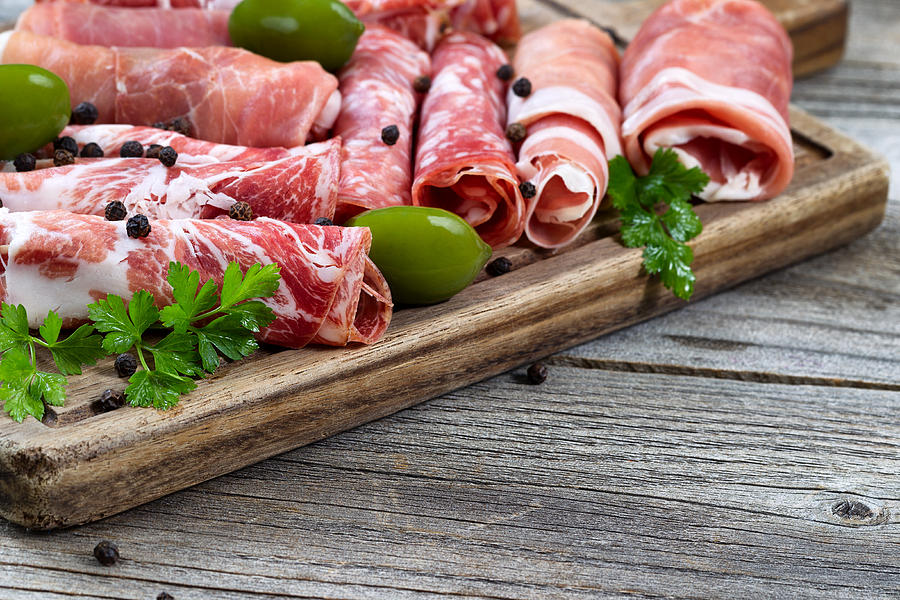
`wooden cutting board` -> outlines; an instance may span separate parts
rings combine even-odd
[[[576,243],[559,254],[522,246],[501,251],[515,265],[511,273],[491,278],[486,275],[458,296],[438,306],[398,310],[386,337],[373,347],[323,348],[261,352],[244,361],[222,368],[168,412],[128,407],[100,414],[96,401],[105,388],[122,389],[123,381],[115,377],[109,361],[70,379],[68,406],[48,409],[44,422],[0,420],[0,516],[28,527],[46,529],[92,521],[386,415],[425,400],[684,305],[641,271],[641,250],[624,248],[617,238],[615,217],[606,211]],[[797,166],[794,180],[786,192],[768,203],[701,204],[697,211],[706,226],[694,246],[697,299],[851,241],[876,227],[883,217],[887,199],[888,165],[879,157],[799,110],[791,111]],[[525,5],[525,19],[533,19],[535,14]]]

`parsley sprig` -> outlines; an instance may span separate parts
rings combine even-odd
[[[180,397],[196,388],[195,378],[202,377],[205,371],[211,372],[219,365],[219,353],[232,360],[238,360],[254,352],[259,347],[253,334],[274,321],[275,316],[272,309],[256,298],[271,296],[278,288],[280,277],[278,265],[252,265],[244,275],[237,263],[230,263],[225,272],[221,289],[212,279],[200,285],[199,273],[180,263],[170,262],[167,276],[175,302],[161,310],[156,308],[154,295],[146,291],[136,293],[126,307],[122,297],[111,295],[89,306],[89,315],[97,330],[105,334],[102,345],[107,352],[117,354],[133,349],[142,368],[131,376],[124,394],[131,405],[167,409],[177,404]],[[152,343],[144,337],[151,330],[171,330],[159,342]]]
[[[655,154],[647,177],[636,177],[625,157],[618,156],[609,162],[609,183],[608,192],[616,209],[620,212],[622,240],[627,247],[645,247],[643,254],[645,270],[651,274],[659,274],[663,284],[681,299],[688,300],[693,293],[695,278],[690,266],[693,260],[693,250],[685,243],[702,232],[702,224],[689,201],[692,195],[701,192],[709,181],[709,177],[698,168],[686,169],[673,150],[660,148]]]
[[[24,306],[4,303],[0,309],[0,350],[3,354],[0,364],[0,398],[4,403],[4,409],[15,421],[22,422],[28,414],[39,420],[43,417],[46,403],[55,406],[61,406],[65,400],[66,375],[80,374],[82,365],[91,365],[106,354],[101,347],[101,336],[95,334],[92,325],[82,325],[66,338],[60,339],[63,321],[54,311],[50,311],[35,337],[29,330],[27,313]],[[39,370],[37,364],[38,351],[41,348],[48,350],[59,372],[53,373]]]

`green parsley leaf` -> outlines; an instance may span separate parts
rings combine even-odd
[[[693,293],[695,277],[690,267],[694,253],[685,243],[702,232],[702,225],[689,201],[691,195],[702,191],[710,178],[697,168],[687,169],[679,161],[677,153],[670,149],[659,149],[654,156],[648,175],[637,178],[624,156],[618,156],[610,161],[608,193],[614,205],[620,212],[622,240],[626,247],[646,247],[643,254],[645,270],[650,274],[659,274],[663,284],[678,297],[687,300]],[[668,206],[661,216],[657,210],[661,206]]]
[[[17,347],[23,350],[27,350],[29,337],[28,321],[24,306],[21,305],[15,306],[3,302],[0,308],[0,352],[4,352],[12,348]]]
[[[50,342],[41,327],[41,333],[48,345],[50,352],[59,371],[64,375],[74,375],[81,374],[83,365],[92,365],[106,354],[102,346],[103,337],[94,333],[94,327],[88,323],[81,326],[63,340]],[[49,313],[55,316],[54,312]]]
[[[258,344],[251,332],[242,325],[239,317],[227,315],[216,319],[199,330],[208,341],[220,352],[231,360],[238,360],[255,352],[258,348]]]
[[[97,330],[107,334],[104,338],[102,344],[103,348],[111,353],[123,353],[140,341],[145,331],[158,320],[159,312],[154,305],[154,298],[151,293],[141,290],[133,296],[126,311],[123,299],[116,295],[109,295],[104,299],[88,306],[89,315]]]
[[[196,387],[194,380],[156,370],[149,371],[141,370],[131,376],[125,391],[126,396],[130,404],[134,406],[151,407],[162,410],[168,409],[176,405],[181,395],[193,391]]]
[[[257,332],[272,323],[275,319],[275,313],[269,306],[258,300],[252,300],[233,306],[225,311],[227,315],[232,316],[237,318],[242,326],[253,332]]]
[[[184,333],[193,320],[199,315],[208,311],[216,305],[216,298],[217,286],[213,280],[206,281],[198,291],[199,279],[199,273],[180,263],[170,262],[167,280],[172,287],[175,303],[162,309],[160,316],[162,322],[166,327],[170,327],[179,333]]]
[[[198,362],[198,355],[196,351],[196,343],[194,336],[173,331],[162,340],[155,345],[145,347],[153,354],[155,365],[155,370],[161,371],[175,375],[186,375],[194,377],[202,377],[204,373]]]
[[[42,402],[35,400],[25,387],[17,386],[10,386],[5,383],[0,388],[0,400],[4,400],[4,410],[16,421],[20,423],[24,420],[27,415],[31,415],[35,418],[39,420],[43,417],[44,411],[44,406]]]
[[[28,381],[36,371],[36,367],[32,363],[29,356],[26,351],[18,348],[14,348],[5,352],[0,360],[0,380],[12,386],[20,386],[24,388]]]
[[[59,374],[42,372],[39,371],[35,373],[30,386],[30,390],[35,397],[40,399],[42,396],[44,401],[53,406],[63,406],[66,397],[65,388],[67,381],[65,377]]]
[[[263,266],[258,263],[251,266],[242,277],[239,263],[233,262],[227,266],[223,280],[220,300],[221,306],[225,309],[249,299],[272,296],[278,288],[280,279],[280,267],[275,263]]]
[[[48,344],[52,344],[57,341],[62,328],[62,319],[57,314],[57,313],[51,310],[44,322],[39,328],[39,332],[41,336]]]

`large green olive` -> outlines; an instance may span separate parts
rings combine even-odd
[[[0,65],[0,159],[13,159],[20,153],[33,151],[53,140],[68,123],[71,111],[69,91],[64,81],[56,75],[37,66],[20,64]]]
[[[229,20],[229,33],[233,44],[275,60],[285,62],[303,60],[316,60],[328,71],[336,71],[349,60],[364,29],[363,25],[349,8],[338,0],[244,0],[234,8]]]
[[[349,220],[345,225],[369,227],[372,233],[372,246],[369,255],[387,279],[394,301],[403,304],[432,304],[448,299],[469,285],[482,269],[493,251],[468,223],[453,213],[437,208],[407,206],[398,206],[367,211]]]

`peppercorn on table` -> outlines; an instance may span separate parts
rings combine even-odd
[[[6,523],[0,541],[0,598],[154,598],[164,591],[176,598],[397,597],[545,598],[641,595],[652,597],[851,597],[896,595],[900,590],[896,558],[900,488],[896,482],[900,367],[900,189],[893,183],[885,223],[865,238],[818,258],[746,284],[663,317],[548,358],[546,381],[533,385],[524,367],[394,415],[93,524],[53,533],[32,533]],[[847,55],[841,66],[797,83],[793,102],[887,155],[895,171],[900,167],[900,111],[895,94],[900,81],[900,7],[892,0],[862,0],[855,2]],[[102,539],[118,544],[119,561],[106,568],[91,554]]]

